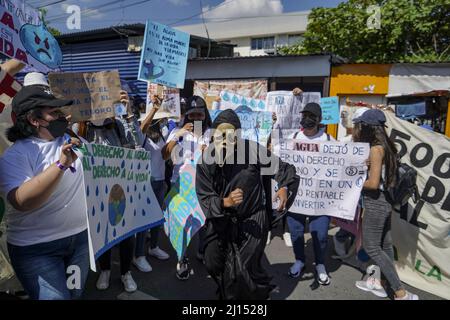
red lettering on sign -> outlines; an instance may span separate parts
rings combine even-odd
[[[27,56],[25,52],[18,48],[15,56],[16,59],[22,61],[26,64],[28,64],[28,61]]]
[[[13,30],[15,31],[14,25],[13,18],[8,12],[5,12],[0,20],[0,22],[9,27]]]

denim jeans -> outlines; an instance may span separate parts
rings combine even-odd
[[[63,300],[76,299],[81,297],[89,271],[89,255],[88,234],[86,230],[78,234],[49,242],[26,246],[16,246],[8,243],[8,250],[12,265],[17,276],[27,294],[34,300]],[[68,285],[75,285],[75,288],[69,288]],[[74,269],[68,268],[71,266],[79,267]],[[79,279],[75,279],[76,275],[79,275]],[[77,288],[77,284],[81,285]]]
[[[305,263],[305,249],[304,234],[306,222],[306,219],[309,218],[309,229],[312,237],[315,259],[315,264],[324,264],[325,257],[328,237],[328,231],[330,220],[330,216],[310,216],[289,212],[287,216],[287,221],[289,228],[295,256],[295,259]]]
[[[164,191],[165,181],[163,180],[159,181],[152,181],[151,184],[154,193],[159,204],[161,208],[163,207],[165,190]],[[145,251],[146,231],[137,233],[136,239],[136,243],[135,254],[136,257],[145,256]],[[161,226],[157,226],[150,229],[150,236],[151,234],[150,243],[150,248],[153,249],[157,247],[159,234]]]

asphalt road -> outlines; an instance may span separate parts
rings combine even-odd
[[[149,273],[141,273],[133,266],[131,271],[138,286],[138,291],[132,294],[125,293],[120,280],[118,256],[117,249],[113,254],[113,266],[110,286],[108,290],[99,291],[94,287],[98,274],[91,272],[89,276],[84,298],[90,300],[109,300],[113,299],[130,300],[152,300],[156,299],[173,300],[216,300],[215,292],[216,288],[214,281],[208,275],[204,267],[195,257],[196,239],[191,243],[188,252],[194,272],[187,281],[180,281],[175,277],[176,255],[162,231],[160,242],[160,247],[168,252],[172,257],[166,261],[160,261],[152,257],[148,258],[153,270]],[[281,230],[276,229],[273,233],[273,239],[265,251],[264,264],[269,272],[274,278],[273,282],[278,285],[279,291],[271,295],[272,300],[380,300],[375,295],[360,290],[355,287],[355,282],[363,277],[363,272],[356,267],[328,258],[327,268],[331,278],[331,284],[327,286],[320,286],[315,282],[313,272],[313,256],[311,239],[307,233],[307,253],[306,271],[302,278],[292,279],[287,274],[289,268],[294,261],[292,248],[286,247],[281,236]],[[407,290],[417,294],[423,300],[435,300],[440,298],[415,288],[405,285]],[[336,229],[331,229],[328,248],[330,257],[334,253],[331,235],[335,233]]]

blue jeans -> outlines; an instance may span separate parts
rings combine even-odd
[[[164,191],[165,181],[163,180],[159,181],[151,181],[151,185],[156,198],[161,208],[163,207],[165,190]],[[135,254],[136,257],[145,256],[145,251],[146,231],[137,233],[136,239],[136,243]],[[150,248],[153,249],[157,247],[158,239],[161,226],[157,226],[150,229],[150,236],[151,234],[150,243]]]
[[[26,246],[16,246],[8,243],[8,250],[12,265],[17,276],[28,295],[34,300],[63,300],[76,299],[81,297],[89,271],[89,256],[88,235],[87,230],[78,234],[49,242]],[[70,268],[71,265],[79,268],[79,273]],[[73,289],[68,287],[68,285],[74,285]],[[78,274],[80,279],[76,279]]]
[[[309,229],[312,237],[315,259],[315,264],[324,264],[325,257],[328,237],[328,231],[330,220],[330,216],[310,216],[289,212],[287,216],[287,221],[289,228],[293,245],[293,248],[296,260],[299,260],[305,263],[305,255],[304,230],[305,232],[306,219],[309,218]]]

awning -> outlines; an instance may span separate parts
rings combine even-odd
[[[444,91],[450,91],[450,63],[430,63],[428,64],[394,64],[391,69],[389,77],[389,88],[387,97],[394,97],[408,95],[418,95],[431,92]]]

